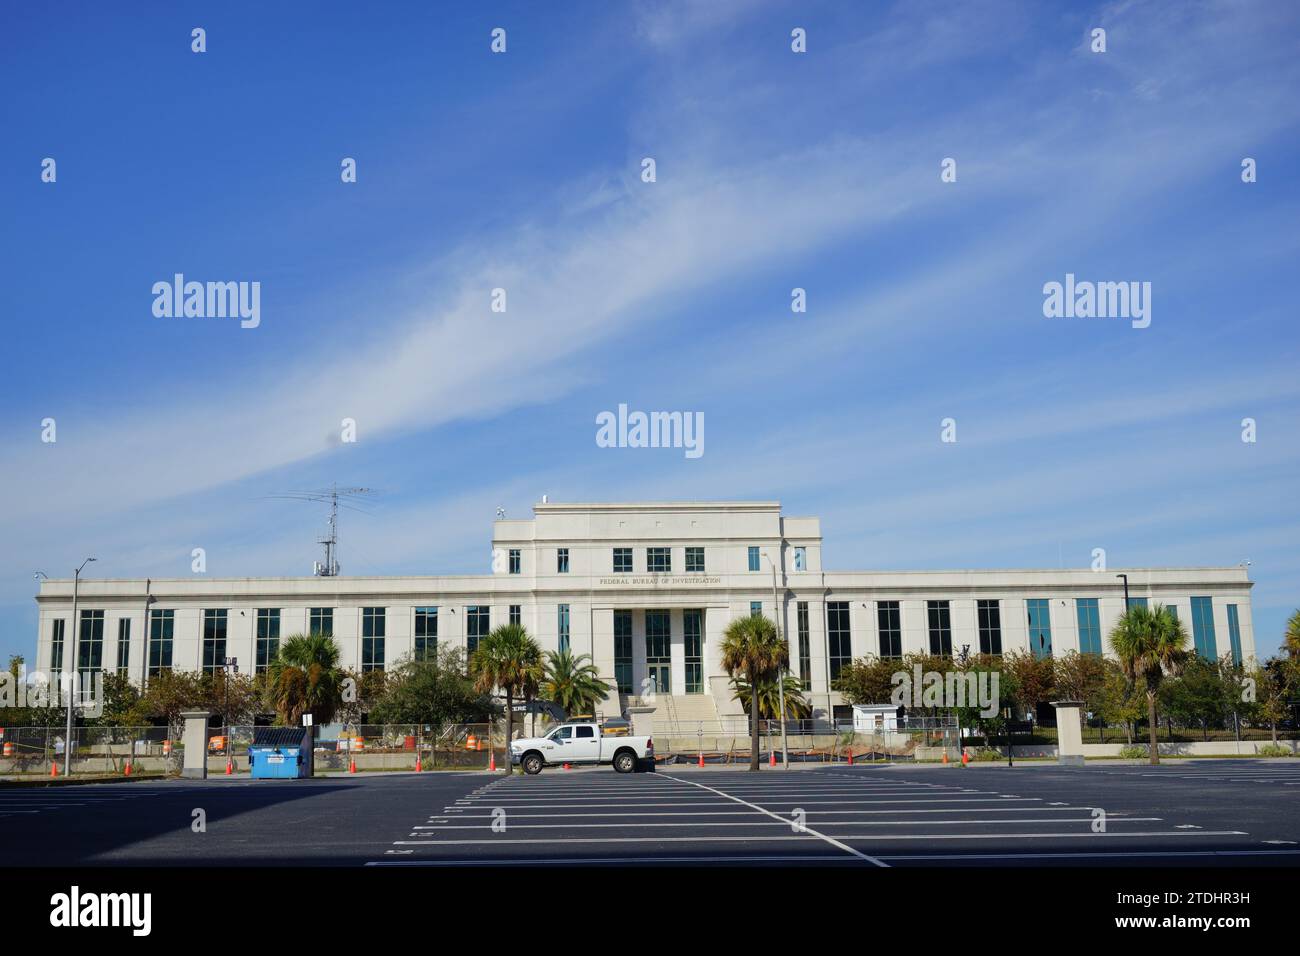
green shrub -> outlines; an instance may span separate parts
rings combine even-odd
[[[1258,747],[1256,752],[1259,757],[1283,757],[1292,756],[1294,752],[1290,749],[1280,744],[1269,743]]]
[[[971,752],[970,756],[972,761],[984,762],[997,761],[1005,758],[1005,754],[993,748],[981,748]]]
[[[1149,747],[1146,745],[1126,745],[1119,750],[1119,757],[1126,759],[1144,759],[1149,757]]]

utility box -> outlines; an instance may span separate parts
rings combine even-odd
[[[313,773],[313,736],[311,727],[299,728],[254,727],[253,742],[249,748],[248,754],[251,776],[255,779],[289,779],[310,778]]]

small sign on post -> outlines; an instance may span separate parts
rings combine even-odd
[[[304,713],[302,716],[302,726],[307,727],[313,726],[313,715],[310,713]]]

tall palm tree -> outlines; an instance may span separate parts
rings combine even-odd
[[[769,719],[776,719],[781,709],[782,690],[784,695],[785,715],[787,719],[804,719],[810,715],[811,707],[803,695],[803,689],[799,678],[787,674],[782,680],[783,687],[779,686],[775,677],[765,678],[758,683],[758,702],[760,718]],[[750,685],[747,679],[739,675],[731,681],[735,696],[747,713],[750,709]]]
[[[544,674],[543,655],[540,647],[523,626],[518,624],[505,624],[497,627],[480,641],[470,660],[470,670],[477,690],[481,693],[490,693],[499,687],[506,696],[506,724],[507,758],[504,771],[508,775],[513,771],[507,754],[513,728],[513,701],[538,686]]]
[[[778,636],[774,622],[761,615],[741,615],[732,620],[725,629],[721,646],[721,664],[732,678],[742,678],[750,686],[760,685],[765,680],[773,680],[788,665],[788,644]],[[751,708],[750,718],[751,730],[751,752],[750,771],[757,772],[759,768],[759,731],[758,726],[759,708]]]
[[[548,652],[544,681],[541,687],[542,696],[563,708],[568,715],[594,713],[594,705],[605,698],[611,688],[609,684],[600,678],[599,673],[590,656],[585,654],[575,656],[567,649]]]
[[[268,663],[266,690],[268,702],[273,706],[283,725],[298,726],[304,714],[311,713],[315,724],[328,724],[333,720],[342,698],[342,673],[339,668],[340,650],[330,636],[318,634],[307,636],[295,633],[281,643],[277,656]]]
[[[1189,655],[1185,649],[1187,634],[1184,625],[1168,608],[1158,605],[1149,609],[1141,606],[1130,607],[1117,623],[1109,638],[1111,646],[1118,659],[1126,679],[1132,686],[1140,680],[1145,684],[1148,707],[1149,739],[1149,761],[1152,766],[1159,763],[1157,737],[1156,703],[1160,685],[1164,678],[1177,676]]]

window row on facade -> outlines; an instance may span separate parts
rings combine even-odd
[[[668,546],[645,547],[644,573],[669,573],[673,571],[672,548]],[[611,548],[611,572],[617,574],[637,573],[634,563],[634,548],[629,546],[620,546]],[[706,573],[705,547],[701,546],[688,546],[684,548],[684,573]],[[764,554],[759,546],[749,546],[747,550],[747,569],[752,572],[763,571],[762,561]],[[522,548],[508,548],[507,569],[509,574],[522,574]],[[556,573],[563,574],[570,572],[570,548],[556,548]],[[796,546],[793,550],[793,570],[799,572],[807,570],[806,546]]]

